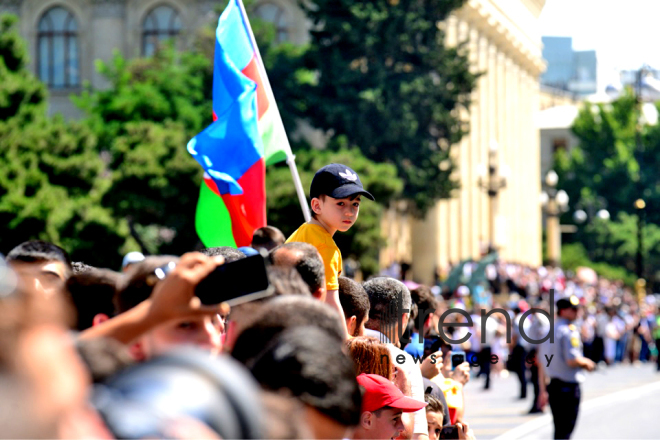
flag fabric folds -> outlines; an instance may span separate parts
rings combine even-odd
[[[266,225],[265,204],[265,166],[286,159],[291,153],[287,138],[257,48],[253,43],[248,21],[240,0],[231,0],[219,19],[216,35],[213,84],[213,112],[214,122],[188,142],[188,150],[205,170],[195,221],[198,235],[206,247],[225,246],[239,247],[250,245],[253,230]]]

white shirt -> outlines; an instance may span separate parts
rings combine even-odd
[[[387,337],[378,331],[367,329],[364,335],[374,337],[386,344],[390,352],[392,364],[404,370],[410,381],[412,398],[419,401],[424,402],[424,388],[422,375],[419,366],[421,364],[416,364],[411,355],[393,345]],[[425,408],[423,408],[414,413],[414,425],[413,434],[424,434],[428,436],[428,427]],[[400,364],[397,360],[402,354],[405,358],[404,362]]]

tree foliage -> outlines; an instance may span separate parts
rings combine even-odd
[[[444,33],[439,23],[447,19],[450,13],[463,4],[464,0],[315,0],[306,3],[306,12],[313,22],[310,47],[305,56],[305,66],[317,74],[317,81],[304,87],[307,97],[304,109],[313,126],[346,136],[352,146],[358,146],[365,156],[375,161],[393,163],[405,184],[403,195],[413,200],[422,213],[440,198],[447,198],[459,183],[450,178],[455,166],[450,157],[450,146],[458,142],[467,131],[467,124],[461,121],[458,110],[469,108],[470,98],[477,76],[469,71],[469,61],[463,44],[453,48],[446,47]]]
[[[108,182],[98,178],[105,166],[96,151],[96,136],[83,124],[66,122],[61,117],[47,118],[46,113],[46,87],[27,70],[27,59],[25,47],[16,30],[16,18],[5,15],[0,18],[0,134],[0,246],[5,253],[24,240],[37,238],[52,241],[72,251],[72,257],[107,265],[117,261],[119,248],[125,241],[122,228],[99,203]],[[98,252],[101,244],[105,247],[105,252]]]
[[[559,186],[567,192],[570,198],[571,209],[563,218],[563,222],[574,222],[572,215],[578,208],[588,212],[589,220],[585,225],[579,225],[578,232],[568,239],[582,244],[589,259],[621,267],[629,273],[634,273],[636,269],[638,211],[634,207],[634,201],[641,197],[646,203],[646,225],[643,231],[645,270],[647,276],[656,277],[652,270],[660,261],[660,253],[657,246],[660,242],[660,175],[655,171],[660,164],[660,125],[640,125],[638,139],[636,135],[637,114],[635,97],[629,93],[608,104],[587,104],[581,109],[572,129],[580,144],[570,151],[560,150],[555,157],[555,165],[559,178]],[[602,221],[594,216],[599,209],[608,209],[612,220]]]

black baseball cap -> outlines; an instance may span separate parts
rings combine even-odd
[[[360,194],[373,201],[374,197],[368,192],[364,188],[356,172],[346,165],[333,163],[325,166],[316,172],[311,184],[310,193],[311,198],[317,198],[321,195],[326,195],[337,199],[341,199]]]
[[[560,310],[570,308],[577,309],[580,303],[579,299],[574,295],[571,295],[570,297],[559,299],[556,304],[558,310]]]

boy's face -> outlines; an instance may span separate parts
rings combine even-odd
[[[312,207],[317,215],[317,220],[325,226],[328,231],[332,234],[337,231],[345,232],[355,223],[358,217],[360,204],[362,196],[358,195],[341,199],[337,199],[327,196],[313,199],[313,203]]]
[[[444,414],[430,411],[427,411],[426,413],[429,436],[429,440],[438,440],[443,424],[443,415]]]

